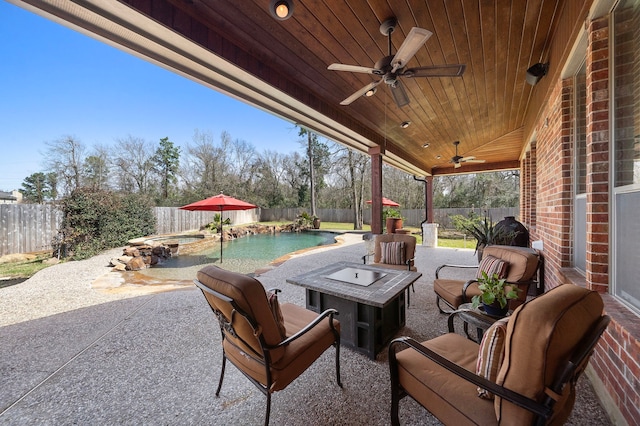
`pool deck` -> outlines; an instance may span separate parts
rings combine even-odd
[[[122,251],[117,249],[84,261],[63,263],[45,269],[23,283],[0,289],[0,425],[47,424],[263,424],[265,397],[232,366],[228,367],[220,397],[214,397],[221,362],[220,335],[216,321],[199,290],[186,282],[167,287],[125,285],[109,273],[108,260]],[[384,425],[389,423],[389,374],[385,349],[373,360],[346,348],[341,353],[343,390],[335,383],[333,353],[331,348],[295,382],[272,397],[271,425],[305,425],[352,424]],[[416,265],[423,275],[416,283],[407,312],[407,324],[397,333],[424,340],[446,332],[446,316],[437,313],[432,287],[433,272],[442,263],[474,264],[473,251],[417,246]],[[294,255],[275,268],[260,272],[257,277],[267,288],[282,288],[281,301],[305,305],[305,289],[285,282],[287,278],[339,261],[360,262],[365,250],[361,234],[344,234],[342,243]],[[583,377],[578,384],[579,395],[569,424],[611,424],[596,399],[588,381]],[[400,405],[401,424],[440,424],[412,400],[405,398]]]

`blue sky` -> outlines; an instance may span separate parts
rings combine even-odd
[[[233,139],[245,140],[261,152],[268,149],[288,154],[301,149],[297,131],[291,123],[235,100],[166,70],[4,1],[0,0],[0,190],[19,189],[26,176],[43,170],[44,143],[54,141],[68,135],[73,136],[90,148],[93,144],[114,145],[116,140],[131,135],[154,143],[166,136],[179,147],[191,143],[194,131],[211,132],[218,143],[221,131],[227,131]]]

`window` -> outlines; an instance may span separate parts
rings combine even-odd
[[[575,151],[575,187],[573,233],[574,240],[573,261],[573,266],[584,273],[586,270],[586,224],[587,220],[586,209],[587,205],[586,190],[587,161],[586,150],[586,104],[587,100],[586,91],[586,62],[583,62],[574,77],[573,91],[574,95],[573,122],[574,147]]]
[[[640,313],[640,284],[637,279],[640,274],[640,262],[635,261],[640,250],[640,229],[636,215],[640,208],[640,3],[636,0],[622,0],[615,8],[613,16],[613,110],[614,118],[613,123],[614,139],[612,164],[613,174],[613,240],[614,254],[612,263],[613,271],[613,294]]]

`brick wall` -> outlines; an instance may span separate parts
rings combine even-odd
[[[582,277],[573,271],[573,190],[575,170],[573,164],[575,153],[573,147],[573,78],[556,82],[536,129],[537,140],[531,152],[526,155],[522,163],[523,189],[522,212],[528,226],[535,224],[531,239],[542,239],[544,243],[546,289],[565,283],[582,285],[602,293],[605,304],[605,311],[613,319],[598,345],[591,360],[592,382],[615,423],[640,425],[640,318],[609,294],[609,264],[612,253],[609,244],[610,200],[609,187],[611,135],[609,79],[609,16],[589,22],[587,60],[587,177],[587,223],[586,276]],[[629,25],[629,30],[637,32],[638,25]],[[615,112],[619,119],[624,112]]]
[[[571,223],[573,202],[572,179],[572,168],[573,160],[571,116],[572,110],[572,80],[568,80],[556,83],[537,129],[537,138],[534,151],[530,154],[535,157],[535,164],[530,166],[530,178],[536,189],[536,193],[527,195],[532,209],[529,220],[536,225],[531,235],[533,239],[541,239],[544,243],[545,267],[545,286],[549,289],[561,284],[560,273],[561,269],[570,266],[572,251]]]

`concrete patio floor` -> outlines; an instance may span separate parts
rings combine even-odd
[[[216,321],[202,295],[193,285],[183,284],[170,291],[154,292],[138,287],[124,287],[117,291],[98,290],[92,284],[109,273],[108,262],[120,249],[84,261],[64,263],[47,268],[21,284],[0,289],[0,425],[43,424],[209,424],[214,425],[263,424],[265,397],[232,366],[228,366],[220,397],[214,395],[221,363],[220,335]],[[335,382],[333,349],[329,349],[317,362],[287,388],[272,397],[271,425],[389,425],[390,391],[386,349],[374,361],[345,347],[341,352],[343,390]],[[398,334],[425,340],[446,332],[446,317],[437,312],[431,284],[435,268],[442,263],[474,264],[473,251],[418,246],[415,263],[423,276],[416,284],[407,315],[407,324]],[[365,250],[360,234],[345,234],[343,244],[315,250],[293,257],[276,268],[263,273],[257,277],[268,288],[282,288],[281,301],[304,305],[304,289],[287,283],[285,278],[337,261],[360,262]],[[578,397],[569,425],[610,424],[585,376],[579,382]],[[400,405],[401,424],[413,425],[440,424],[437,420],[407,397]]]

